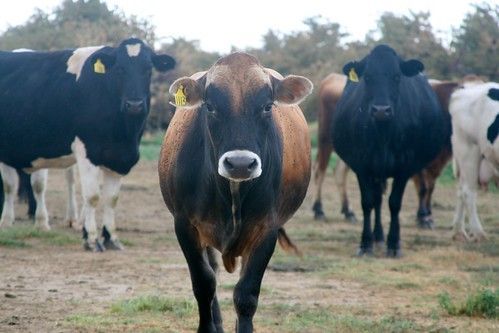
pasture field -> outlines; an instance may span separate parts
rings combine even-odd
[[[437,227],[433,230],[416,229],[415,216],[417,201],[412,183],[408,184],[401,213],[401,231],[404,256],[399,259],[385,259],[381,248],[375,258],[358,258],[354,257],[360,238],[361,224],[347,224],[340,215],[339,196],[329,171],[324,188],[324,209],[329,218],[328,223],[313,221],[312,206],[313,183],[302,207],[287,225],[287,232],[304,253],[302,259],[288,254],[277,248],[263,281],[259,305],[255,318],[256,332],[499,332],[499,322],[497,304],[499,284],[499,194],[497,189],[479,195],[478,209],[489,238],[481,243],[456,243],[451,240],[451,227],[456,188],[448,169],[434,193],[434,215]],[[35,231],[26,217],[26,205],[16,205],[17,220],[13,228],[0,230],[0,332],[194,332],[197,326],[197,308],[192,292],[187,266],[174,235],[172,219],[161,198],[155,160],[159,140],[151,138],[146,140],[142,148],[145,157],[124,180],[116,217],[119,234],[127,250],[121,252],[83,253],[79,232],[70,229],[63,224],[66,194],[63,171],[51,171],[48,184],[47,201],[53,232]],[[218,273],[218,292],[226,332],[232,332],[236,323],[232,302],[232,291],[239,274]],[[360,220],[361,215],[359,193],[354,175],[350,173],[349,188],[352,206]],[[468,297],[486,295],[477,301],[485,310],[467,311],[463,305]],[[388,212],[385,194],[383,210],[383,223],[386,233],[388,229]]]

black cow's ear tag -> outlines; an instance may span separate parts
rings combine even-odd
[[[178,106],[185,106],[187,103],[186,96],[184,92],[184,88],[183,85],[179,85],[179,86],[174,96],[175,100],[175,105]]]
[[[100,74],[105,74],[105,66],[102,62],[101,59],[97,59],[94,64],[94,72]]]
[[[348,76],[350,81],[355,82],[359,82],[359,79],[357,74],[354,68],[352,67],[349,72],[349,75]]]

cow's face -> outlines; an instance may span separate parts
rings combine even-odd
[[[169,88],[172,94],[182,94],[185,98],[185,107],[198,107],[204,118],[207,130],[207,135],[213,149],[214,155],[213,164],[219,175],[231,181],[237,182],[246,181],[259,177],[268,165],[272,154],[273,145],[278,145],[279,139],[273,117],[273,110],[277,104],[297,104],[307,96],[312,90],[312,84],[308,79],[298,76],[289,76],[285,78],[273,70],[263,68],[254,57],[243,53],[234,53],[218,61],[209,71],[190,78],[180,78]]]
[[[359,84],[363,84],[365,89],[361,107],[361,110],[369,112],[376,121],[387,121],[393,118],[394,114],[397,112],[396,108],[399,95],[400,84],[404,77],[411,77],[423,71],[424,67],[420,61],[414,59],[405,61],[400,58],[393,49],[385,45],[379,45],[372,50],[371,53],[359,62],[350,62],[344,66],[343,71],[353,81],[360,80]]]
[[[143,43],[140,39],[131,38],[124,41],[116,49],[103,48],[92,55],[91,60],[93,74],[100,77],[105,78],[108,89],[119,96],[121,102],[120,109],[123,114],[133,116],[143,116],[147,115],[149,108],[151,75],[153,68],[162,72],[172,69],[175,65],[175,60],[167,55],[161,55],[155,54],[153,50]]]

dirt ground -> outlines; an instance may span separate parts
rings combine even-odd
[[[414,220],[417,201],[412,184],[407,187],[402,214],[402,244],[405,255],[400,259],[385,259],[381,253],[375,258],[354,258],[360,237],[361,225],[349,225],[340,217],[338,196],[330,175],[326,181],[324,207],[330,222],[314,222],[311,213],[313,185],[302,207],[287,225],[288,232],[305,254],[303,258],[294,257],[277,250],[264,278],[255,324],[256,332],[355,332],[359,331],[428,332],[499,332],[499,321],[492,319],[449,315],[438,306],[438,295],[446,291],[457,301],[482,288],[498,288],[499,262],[499,193],[480,193],[479,212],[489,239],[481,244],[452,243],[450,229],[455,198],[455,185],[437,185],[435,197],[436,230],[424,231],[416,229]],[[63,173],[56,170],[50,172],[47,199],[52,229],[69,241],[55,242],[50,238],[26,237],[26,246],[0,246],[0,332],[191,332],[196,330],[197,314],[186,264],[174,236],[172,218],[161,199],[155,161],[141,161],[124,181],[116,216],[119,235],[127,249],[120,252],[89,253],[83,251],[79,233],[64,226],[66,188]],[[226,331],[233,331],[235,319],[231,293],[238,276],[221,271],[219,275],[218,291]],[[157,296],[170,301],[175,309],[158,311],[124,310],[120,307],[127,300],[139,299],[145,296]],[[352,174],[349,183],[351,202],[356,213],[360,218],[359,193]],[[16,204],[17,226],[29,225],[24,204]],[[389,225],[385,201],[383,222],[386,232]]]

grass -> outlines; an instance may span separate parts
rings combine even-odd
[[[438,297],[439,304],[449,315],[454,316],[482,317],[495,319],[499,318],[499,288],[494,291],[488,289],[483,289],[468,296],[464,302],[456,304],[451,298],[451,296],[447,292],[439,294]]]
[[[158,133],[146,135],[144,137],[141,141],[139,149],[141,158],[145,160],[150,161],[158,160],[164,134],[163,132],[158,132]]]
[[[197,306],[194,301],[156,296],[152,295],[143,295],[134,298],[113,303],[108,310],[102,313],[92,313],[74,314],[65,318],[64,326],[69,326],[72,330],[98,332],[167,332],[190,331],[195,330],[196,323],[195,319],[197,312]]]
[[[393,316],[383,316],[378,318],[372,319],[365,316],[348,313],[341,313],[341,310],[335,309],[331,307],[305,307],[298,305],[272,304],[273,305],[262,307],[262,310],[268,313],[265,320],[267,325],[275,325],[275,332],[360,332],[408,332],[421,331],[421,328],[413,321]]]
[[[31,247],[30,240],[37,239],[41,240],[45,243],[51,245],[62,246],[74,244],[78,244],[80,241],[78,236],[72,234],[57,230],[46,231],[40,230],[32,226],[14,226],[9,228],[0,229],[0,246],[15,248],[24,248]]]
[[[134,314],[142,312],[156,312],[161,313],[168,312],[179,318],[194,314],[197,307],[193,302],[186,300],[181,300],[164,297],[150,295],[146,295],[116,303],[111,306],[111,313],[128,314]]]

